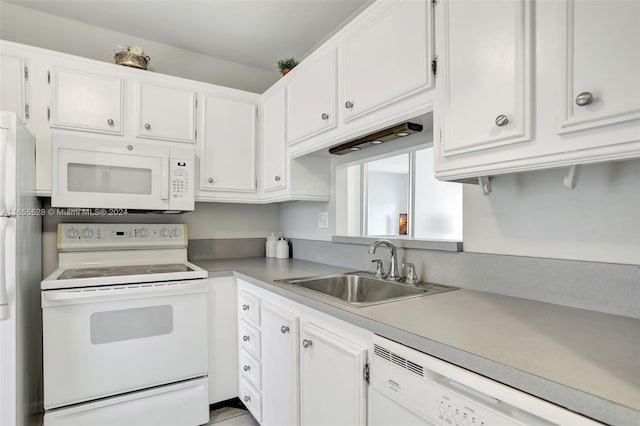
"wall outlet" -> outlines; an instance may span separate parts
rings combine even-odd
[[[327,229],[329,224],[328,213],[329,212],[322,212],[318,213],[318,228],[321,229]]]

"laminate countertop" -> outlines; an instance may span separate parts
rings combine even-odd
[[[403,344],[605,423],[619,425],[640,425],[640,320],[557,305],[464,289],[417,298],[358,308],[352,307],[274,280],[349,271],[343,268],[295,259],[248,258],[217,260],[194,260],[195,264],[209,271],[209,277],[232,275],[258,286]]]

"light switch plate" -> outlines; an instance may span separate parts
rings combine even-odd
[[[318,214],[318,228],[321,229],[327,229],[328,227],[328,212],[321,212],[319,213]]]

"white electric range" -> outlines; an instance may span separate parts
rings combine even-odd
[[[59,268],[41,283],[43,319],[43,345],[45,425],[198,425],[208,422],[207,288],[204,282],[208,272],[187,261],[187,226],[180,224],[60,224],[58,228]]]

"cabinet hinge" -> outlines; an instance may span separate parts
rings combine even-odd
[[[50,121],[50,118],[51,112],[49,107],[47,107],[47,121]]]
[[[25,107],[25,118],[28,119],[30,118],[30,108],[28,104],[26,104]]]
[[[436,75],[437,77],[438,59],[437,54],[432,60],[431,65],[432,72],[435,78]]]
[[[194,138],[197,139],[197,129],[195,129],[194,132]]]
[[[363,377],[367,384],[370,384],[370,363],[368,362],[364,365],[363,372]]]
[[[25,66],[24,69],[24,78],[25,80],[29,80],[29,71],[27,66]]]
[[[50,84],[51,77],[50,72],[48,69],[47,74],[47,83]]]

